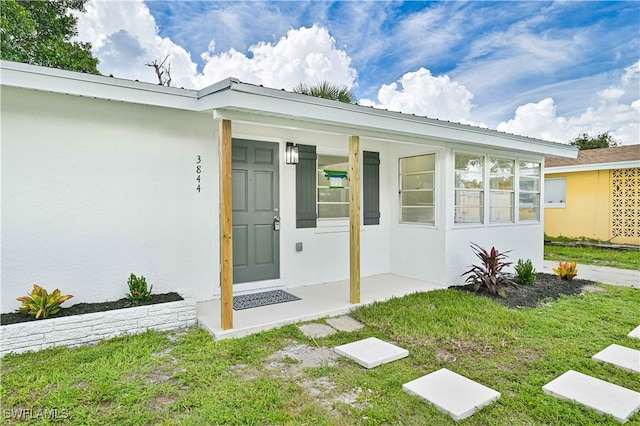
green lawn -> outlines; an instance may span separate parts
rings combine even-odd
[[[575,404],[545,395],[540,387],[568,370],[572,369],[640,392],[639,376],[591,360],[592,355],[614,343],[640,350],[640,342],[625,335],[640,323],[640,290],[630,288],[602,286],[605,291],[563,298],[535,309],[510,310],[488,299],[465,292],[446,290],[417,294],[356,309],[352,315],[367,326],[356,333],[339,333],[324,339],[309,340],[293,325],[240,339],[216,342],[200,328],[174,333],[148,332],[142,335],[113,339],[96,346],[72,349],[56,348],[28,354],[3,357],[1,396],[4,424],[13,424],[10,410],[58,410],[60,420],[27,419],[26,424],[140,425],[155,424],[213,425],[217,424],[260,425],[272,424],[311,425],[443,425],[455,423],[436,409],[402,392],[402,384],[444,367],[502,392],[500,400],[458,424],[481,425],[618,424],[615,420]],[[276,358],[272,355],[284,347],[302,345],[331,347],[374,335],[410,350],[410,357],[369,370],[341,357],[336,363],[306,368],[290,357]],[[640,414],[636,414],[628,424],[640,424]]]
[[[626,269],[640,270],[640,251],[634,250],[623,251],[597,247],[582,247],[560,246],[544,245],[544,257],[546,260],[561,261],[575,261],[578,263],[612,267]]]

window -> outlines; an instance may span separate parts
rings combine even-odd
[[[480,155],[455,153],[455,194],[454,219],[455,223],[470,224],[485,223],[484,214],[488,215],[488,222],[493,224],[533,221],[540,221],[541,164],[537,162],[494,157],[487,157]],[[485,206],[484,198],[488,194]]]
[[[342,179],[343,188],[339,188],[331,187],[329,178],[325,177],[324,170],[341,171],[349,171],[349,160],[347,156],[326,155],[318,154],[317,159],[317,217],[320,219],[345,219],[349,218],[349,179]]]
[[[400,223],[406,223],[435,224],[435,196],[434,192],[435,166],[435,154],[428,154],[399,159],[400,178]]]
[[[318,155],[315,145],[297,144],[299,152],[299,162],[296,168],[296,228],[316,228],[319,213],[328,223],[332,219],[342,225],[349,216],[349,180],[343,180],[344,189],[330,188],[330,181],[324,177],[324,169],[348,171],[348,157],[332,155]],[[363,169],[362,174],[363,206],[364,225],[376,225],[380,224],[379,193],[379,178],[380,156],[378,152],[363,151]]]
[[[544,183],[545,187],[545,207],[552,207],[561,208],[566,206],[566,178],[551,178],[549,179],[545,179]]]
[[[483,210],[484,204],[484,156],[464,154],[455,154],[455,202],[454,211],[456,223],[484,223],[484,218]]]
[[[489,179],[489,187],[490,191],[489,196],[489,221],[493,223],[502,222],[514,222],[514,174],[515,164],[514,160],[493,158],[490,158],[489,163],[490,178]]]
[[[519,214],[518,216],[520,221],[539,221],[540,217],[540,179],[541,172],[540,163],[532,162],[525,162],[521,161],[519,164]]]

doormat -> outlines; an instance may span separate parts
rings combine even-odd
[[[233,299],[233,310],[241,310],[263,306],[299,300],[301,298],[282,290],[274,290],[265,292],[244,295],[234,296]]]

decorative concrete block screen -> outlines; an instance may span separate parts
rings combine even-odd
[[[612,237],[623,237],[631,242],[636,241],[640,236],[640,168],[630,168],[628,169],[617,169],[611,170],[611,227]]]
[[[55,346],[77,346],[85,344],[96,343],[103,339],[107,339],[127,334],[138,334],[150,329],[161,331],[171,330],[195,325],[197,321],[195,300],[186,300],[86,314],[26,322],[0,326],[0,357],[10,352],[19,353],[30,351],[35,351]]]

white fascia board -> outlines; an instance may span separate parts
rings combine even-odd
[[[3,86],[13,87],[86,97],[186,110],[197,110],[197,91],[169,87],[96,75],[74,72],[7,61],[0,61],[0,81]]]
[[[546,167],[544,171],[547,174],[578,172],[618,169],[635,168],[640,168],[640,160],[636,160],[634,161],[611,162],[605,163],[600,163],[553,167]]]
[[[309,123],[314,123],[334,127],[342,127],[348,130],[366,131],[387,138],[395,139],[399,137],[420,138],[460,143],[516,151],[573,158],[577,156],[578,149],[572,146],[502,133],[492,130],[480,128],[383,110],[305,96],[292,93],[243,84],[233,83],[230,88],[230,97],[223,99],[218,96],[206,96],[201,99],[200,110],[221,110],[238,111]]]

